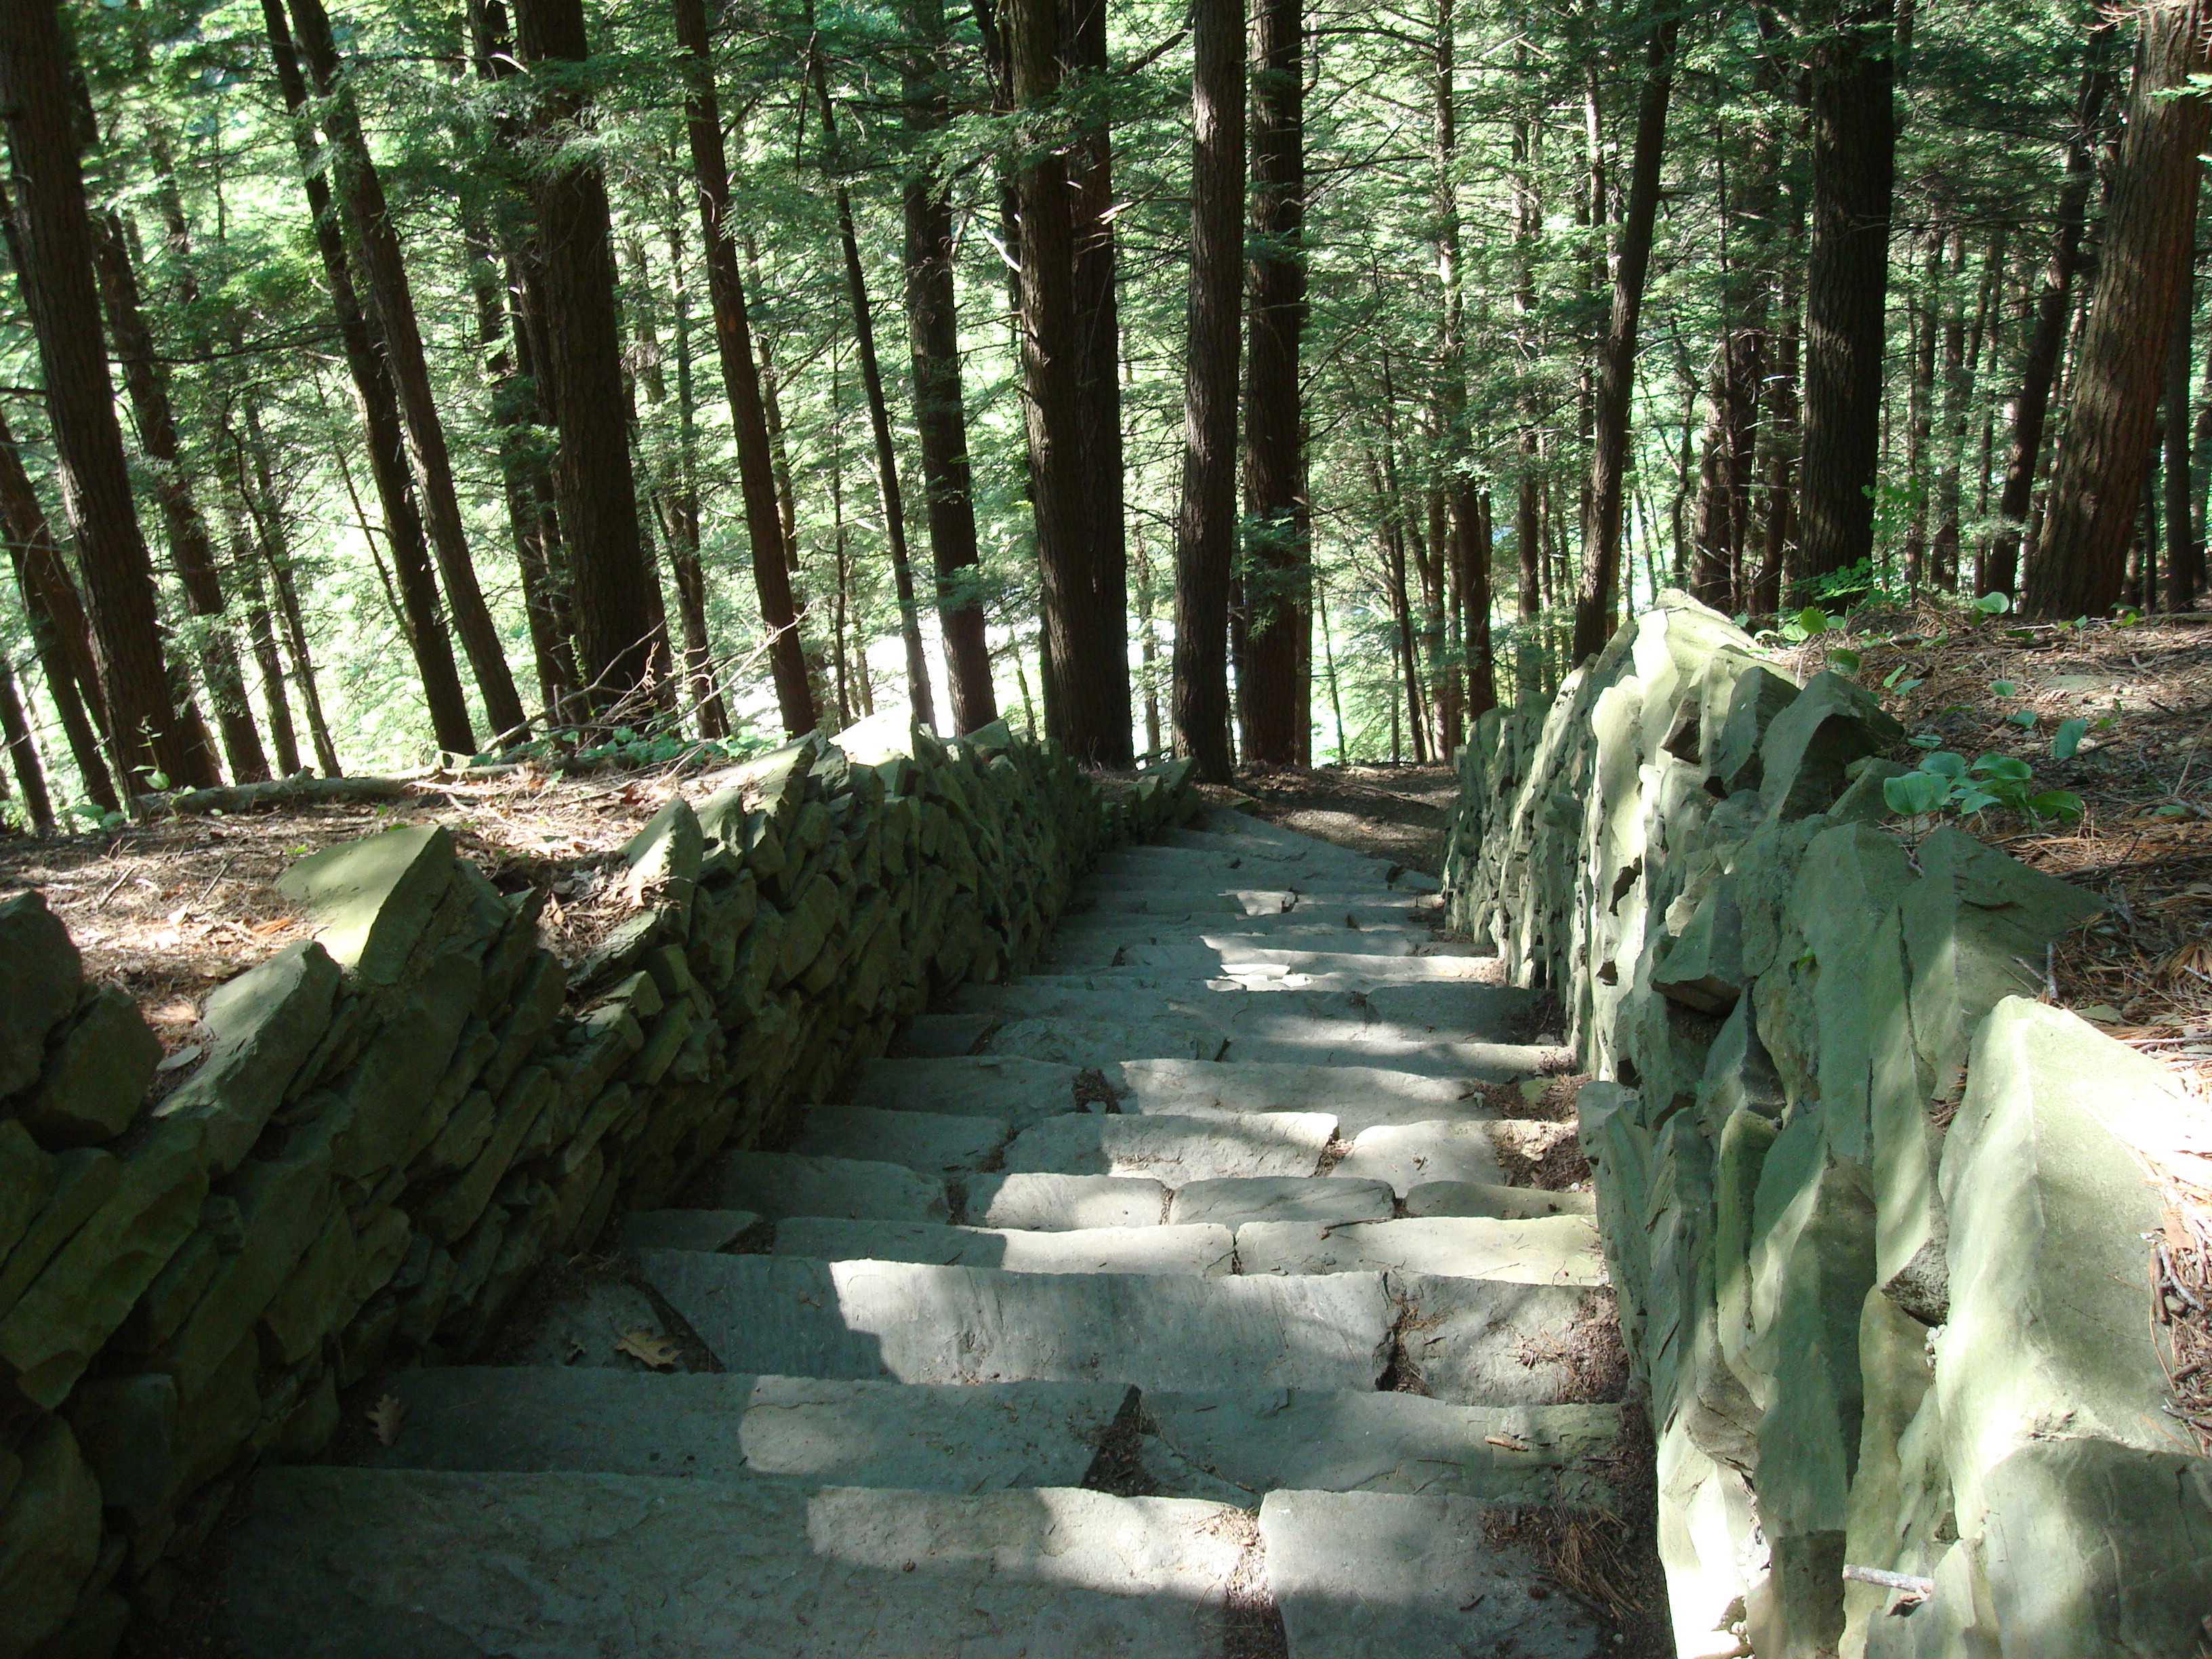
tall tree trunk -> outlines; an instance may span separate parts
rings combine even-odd
[[[0,118],[6,125],[13,164],[12,219],[19,282],[38,343],[55,441],[62,499],[83,575],[100,676],[128,793],[143,790],[148,772],[159,769],[180,786],[213,782],[171,689],[155,605],[154,575],[138,523],[108,374],[93,264],[92,238],[70,111],[74,75],[53,0],[15,0],[0,9]]]
[[[249,639],[262,681],[278,773],[286,778],[303,769],[270,611],[249,530],[242,522],[234,525],[232,565],[245,599]]]
[[[1826,31],[1811,52],[1812,233],[1807,274],[1802,477],[1798,502],[1803,572],[1818,577],[1872,558],[1875,486],[1879,467],[1888,246],[1894,166],[1895,120],[1892,46],[1893,0],[1838,0],[1820,15]]]
[[[281,0],[261,0],[282,97],[289,114],[332,310],[362,412],[370,464],[407,619],[406,633],[437,744],[446,752],[476,753],[476,741],[438,591],[407,458],[405,431],[385,354],[359,300],[316,142],[308,125],[307,89]]]
[[[1245,587],[1249,639],[1243,680],[1248,763],[1268,767],[1304,764],[1310,761],[1310,732],[1300,704],[1311,629],[1310,507],[1304,488],[1300,349],[1308,310],[1304,228],[1304,22],[1302,0],[1259,0],[1253,21],[1250,131],[1251,248],[1249,273],[1249,336],[1244,388],[1244,486],[1248,532]]]
[[[2201,551],[2196,541],[2191,514],[2191,416],[2195,297],[2193,253],[2181,284],[2168,353],[2163,447],[2164,501],[2167,563],[2163,603],[2171,611],[2191,610],[2199,582]]]
[[[969,732],[999,718],[983,612],[975,588],[979,556],[959,349],[952,212],[948,188],[940,165],[916,161],[903,180],[905,301],[914,383],[914,404],[954,731]],[[950,117],[945,57],[950,48],[941,0],[909,0],[909,17],[915,46],[907,63],[903,97],[908,131],[915,155],[922,155]]]
[[[1449,647],[1453,624],[1474,614],[1454,602],[1467,588],[1475,559],[1479,492],[1472,471],[1473,435],[1468,429],[1465,300],[1457,173],[1459,161],[1455,21],[1453,0],[1437,0],[1431,70],[1433,196],[1439,277],[1444,292],[1437,380],[1437,416],[1446,465],[1442,494],[1443,521],[1434,526],[1429,540],[1436,569],[1424,588],[1431,599],[1433,635],[1441,649],[1431,656],[1437,672],[1438,757],[1447,756],[1461,739],[1463,716],[1471,700],[1478,714],[1495,702],[1493,672],[1489,658],[1487,548],[1480,555],[1481,614],[1475,640],[1462,639],[1457,660],[1466,665],[1464,680]]]
[[[0,658],[0,734],[4,739],[23,798],[26,814],[33,830],[41,836],[52,836],[57,828],[51,795],[11,665]]]
[[[1235,0],[1194,0],[1193,117],[1194,134],[1182,490],[1177,515],[1176,630],[1172,709],[1178,747],[1206,781],[1225,783],[1232,774],[1225,649],[1237,533],[1236,452],[1246,88],[1243,13]]]
[[[1124,616],[1101,605],[1095,551],[1109,507],[1091,496],[1082,368],[1085,362],[1077,307],[1073,197],[1068,161],[1062,153],[1042,151],[1026,156],[1017,177],[1021,241],[1019,310],[1026,424],[1042,587],[1047,717],[1054,735],[1080,759],[1097,765],[1127,766],[1133,754]],[[1013,94],[1024,106],[1042,107],[1060,91],[1062,39],[1057,0],[1008,0],[1006,11]]]
[[[1914,495],[1908,507],[1902,570],[1907,586],[1916,587],[1927,582],[1929,507],[1927,483],[1934,434],[1939,349],[1946,307],[1943,253],[1947,234],[1940,224],[1929,230],[1921,289],[1913,314],[1907,407],[1904,475]]]
[[[936,716],[906,538],[903,500],[897,472],[896,456],[876,348],[873,322],[849,194],[842,175],[843,164],[823,61],[818,49],[811,51],[812,80],[820,106],[827,152],[824,163],[836,180],[834,189],[844,271],[872,442],[875,468],[906,657],[910,707],[916,720],[934,731]]]
[[[746,308],[740,258],[729,215],[731,194],[704,0],[672,0],[678,41],[687,58],[686,118],[692,164],[699,193],[703,244],[720,361],[737,441],[742,496],[756,582],[781,715],[787,734],[796,738],[814,729],[817,719],[793,597],[791,557],[779,516],[766,415]]]
[[[2092,34],[2090,66],[2084,73],[2057,206],[2055,230],[2009,413],[2011,433],[1996,527],[1985,547],[1976,584],[1978,592],[2017,595],[2022,541],[2044,454],[2044,438],[2052,391],[2074,312],[2074,285],[2080,269],[2089,198],[2097,178],[2096,134],[2115,77],[2109,65],[2113,31],[2109,23]]]
[[[2212,61],[2200,0],[2162,0],[2141,10],[2135,74],[2087,323],[2051,486],[2043,540],[2027,571],[2024,609],[2036,616],[2103,615],[2121,595],[2136,512],[2140,505],[2179,294],[2192,262],[2202,150],[2212,125],[2212,106],[2201,94],[2184,92]]]
[[[1620,546],[1638,325],[1655,228],[1679,26],[1679,15],[1669,7],[1650,20],[1644,79],[1638,97],[1637,126],[1625,215],[1618,240],[1610,316],[1600,351],[1595,395],[1589,518],[1585,538],[1582,586],[1577,604],[1571,654],[1577,661],[1601,651],[1612,632],[1619,606]]]
[[[322,0],[289,0],[298,43],[322,101],[317,116],[327,137],[369,301],[378,319],[383,349],[420,489],[418,505],[451,611],[496,743],[512,743],[527,735],[528,727],[496,628],[479,587],[468,548],[444,429],[434,404],[429,373],[401,248]]]
[[[222,737],[224,754],[234,782],[264,781],[269,778],[268,763],[248,704],[234,639],[224,623],[224,601],[212,540],[192,492],[164,374],[145,317],[121,216],[110,211],[93,221],[94,260],[114,349],[165,527],[173,566],[190,611],[204,624],[198,655]]]
[[[668,504],[667,540],[683,629],[686,672],[702,737],[718,739],[729,734],[729,722],[707,617],[705,579],[701,559],[701,507],[698,480],[696,376],[690,340],[690,299],[679,198],[667,224],[678,423],[678,447],[665,495]]]
[[[657,592],[641,547],[635,484],[628,445],[628,403],[623,386],[620,320],[615,297],[610,212],[604,182],[595,165],[564,156],[533,173],[530,185],[548,320],[547,387],[560,439],[555,484],[568,542],[583,700],[597,712],[666,699],[653,672],[655,628],[650,594]],[[584,112],[584,100],[564,70],[590,57],[581,0],[520,0],[514,19],[521,58],[544,78],[531,122],[539,137],[564,141]]]
[[[325,776],[334,777],[343,775],[339,757],[324,713],[315,678],[309,641],[288,552],[272,541],[264,539],[261,547],[268,567],[286,649],[291,659],[294,680],[299,690],[311,739]]]

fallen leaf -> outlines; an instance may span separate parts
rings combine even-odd
[[[641,1329],[623,1334],[616,1345],[617,1351],[627,1353],[654,1369],[672,1369],[678,1363],[679,1349],[677,1342],[665,1335]]]
[[[155,1066],[156,1073],[167,1073],[181,1068],[198,1060],[204,1051],[201,1045],[192,1044],[185,1047],[164,1057]]]
[[[2097,1003],[2075,1008],[2072,1012],[2083,1019],[2103,1024],[2120,1024],[2124,1023],[2124,1017],[2120,1011],[2106,1004]]]
[[[368,1413],[368,1422],[380,1445],[388,1447],[393,1444],[400,1433],[405,1419],[405,1406],[398,1396],[386,1393]]]
[[[288,915],[276,918],[259,923],[252,925],[250,931],[256,935],[267,936],[292,925],[296,918]]]

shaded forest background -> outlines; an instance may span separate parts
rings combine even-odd
[[[671,759],[702,741],[738,754],[901,705],[949,732],[1005,714],[1110,766],[1178,748],[1217,776],[1243,763],[1442,757],[1485,708],[1549,690],[1635,602],[1673,584],[1749,617],[1984,598],[2063,619],[2194,604],[2201,584],[2212,388],[2197,277],[2207,40],[2197,7],[1931,0],[1365,6],[1151,0],[15,0],[0,16],[0,98],[11,159],[0,328],[0,512],[15,573],[0,607],[0,708],[21,823],[100,819],[146,788],[418,765],[442,754]]]

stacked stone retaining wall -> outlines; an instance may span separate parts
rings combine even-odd
[[[792,1104],[835,1097],[844,1077],[939,993],[1026,968],[1084,869],[1112,842],[1151,834],[1189,808],[1186,769],[1163,769],[1110,797],[1058,751],[990,727],[952,744],[873,722],[831,743],[811,738],[732,774],[697,805],[674,799],[624,850],[630,914],[585,962],[568,968],[539,944],[540,893],[502,896],[436,826],[404,826],[305,859],[284,878],[285,892],[318,931],[224,984],[206,1003],[198,1068],[147,1109],[160,1048],[127,995],[86,981],[76,946],[35,893],[0,903],[0,1659],[112,1652],[135,1607],[159,1608],[255,1460],[317,1455],[339,1428],[339,1394],[395,1360],[454,1360],[478,1347],[542,1261],[591,1245],[612,1214],[663,1202],[719,1151],[756,1144]]]
[[[2168,1412],[2166,1351],[2148,1294],[2147,1257],[2162,1208],[2130,1145],[2154,1145],[2182,1103],[2163,1068],[2043,1000],[2050,944],[2100,903],[1948,826],[1907,838],[1881,800],[1902,732],[1863,686],[1828,672],[1800,686],[1725,617],[1670,593],[1541,705],[1486,715],[1467,748],[1444,875],[1455,922],[1497,945],[1516,982],[1555,989],[1589,1070],[1579,1114],[1623,1326],[1657,1433],[1661,1540],[1680,1652],[1698,1655],[2186,1658],[2203,1652],[2212,1596],[2212,1470]],[[1933,1584],[1924,1599],[1869,1579],[1867,1571]]]

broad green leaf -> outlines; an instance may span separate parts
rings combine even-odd
[[[1884,800],[1893,811],[1909,816],[1923,815],[1937,810],[1948,793],[1948,784],[1944,779],[1923,772],[1914,772],[1886,779],[1883,785]]]
[[[1918,770],[1940,777],[1953,780],[1963,779],[1967,774],[1968,765],[1964,757],[1952,751],[1940,750],[1926,756],[1919,764]]]
[[[1971,769],[1973,773],[1986,778],[2027,782],[2033,775],[2032,769],[2027,763],[2009,755],[1989,754],[1977,759]]]
[[[2084,809],[2081,799],[2071,791],[2051,790],[2029,796],[2025,802],[2026,809],[2037,817],[2071,823],[2080,818]]]
[[[2004,717],[2006,722],[2025,729],[2033,730],[2038,722],[2038,716],[2031,710],[2016,710]]]
[[[1856,674],[1863,665],[1863,657],[1858,652],[1845,649],[1832,652],[1828,658],[1828,665],[1832,667],[1840,667],[1848,673]]]
[[[2050,751],[2053,758],[2063,761],[2072,757],[2077,750],[2081,739],[2089,729],[2089,721],[2075,717],[2062,722],[2051,741]]]
[[[1993,695],[2008,697],[2018,695],[2020,688],[2016,683],[2003,679],[1991,681],[1989,689]]]
[[[1924,750],[1934,750],[1941,746],[1941,736],[1932,732],[1915,733],[1907,738],[1907,742],[1916,747]]]

